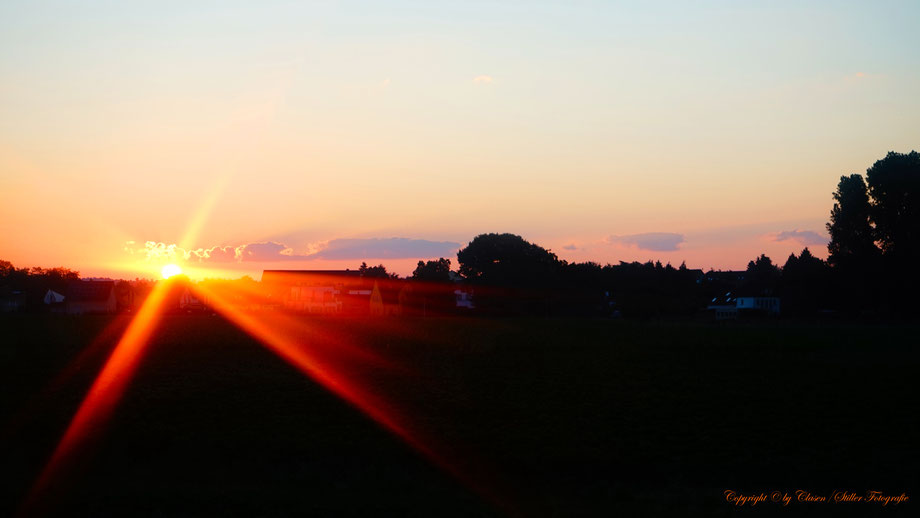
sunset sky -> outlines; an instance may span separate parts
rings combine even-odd
[[[450,257],[456,266],[456,250],[481,233],[511,231],[572,261],[610,262],[655,259],[696,268],[737,269],[762,252],[780,263],[805,246],[824,258],[831,195],[841,174],[861,173],[889,151],[920,150],[920,3],[916,2],[626,2],[408,2],[192,2],[0,2],[0,257],[18,266],[70,266],[86,276],[152,277],[165,262],[178,262],[196,277],[255,275],[265,268],[355,268],[363,259],[407,275],[419,259]]]

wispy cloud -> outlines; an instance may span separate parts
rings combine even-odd
[[[571,244],[569,244],[562,247],[565,250],[573,251],[578,249],[578,247],[573,243]]]
[[[678,233],[652,232],[620,236],[612,235],[606,240],[610,243],[632,246],[642,250],[659,251],[674,251],[679,249],[679,245],[684,241],[684,235]]]
[[[135,241],[127,241],[123,250],[132,255],[142,255],[146,260],[159,261],[215,262],[238,262],[242,260],[244,250],[251,245],[231,246],[216,246],[209,248],[185,249],[175,244],[168,244],[161,242],[147,241],[142,248],[138,247]]]
[[[825,236],[813,231],[806,231],[797,230],[790,230],[767,234],[767,239],[777,242],[788,241],[794,241],[806,246],[809,245],[823,245],[828,243],[829,239]]]
[[[493,81],[493,77],[488,75],[479,75],[479,76],[474,77],[473,82],[477,84],[485,84],[492,83]]]
[[[274,242],[258,243],[248,244],[238,248],[239,252],[239,260],[243,262],[265,262],[303,259],[307,257],[295,254],[293,250],[283,244]]]
[[[298,253],[285,244],[271,241],[245,244],[237,246],[217,246],[209,248],[185,249],[173,244],[147,241],[141,249],[132,241],[126,242],[125,251],[133,255],[142,255],[145,259],[156,261],[215,262],[258,262],[307,261],[316,259],[335,260],[392,259],[452,257],[461,245],[455,242],[402,238],[366,238],[364,239],[336,239],[311,245],[306,253]]]

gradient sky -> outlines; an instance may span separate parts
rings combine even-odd
[[[194,276],[254,274],[265,268],[354,268],[364,259],[407,275],[418,258],[449,256],[479,233],[512,231],[572,261],[663,260],[692,267],[739,268],[763,251],[780,263],[806,245],[823,257],[831,195],[840,175],[863,171],[889,151],[920,149],[920,3],[916,2],[499,2],[229,2],[7,2],[0,3],[0,257],[20,266],[69,266],[88,276],[147,277],[167,260],[168,250],[199,250],[186,265],[199,267]]]

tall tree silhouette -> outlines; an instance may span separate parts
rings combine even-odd
[[[896,311],[907,311],[918,304],[912,295],[920,285],[920,273],[916,266],[920,258],[920,154],[913,150],[906,154],[890,152],[882,159],[877,161],[867,170],[866,179],[856,174],[842,177],[834,194],[835,203],[827,227],[832,239],[828,245],[830,265],[834,266],[838,280],[849,286],[848,306],[856,308],[881,307]]]
[[[871,198],[870,217],[875,227],[875,236],[882,249],[882,258],[879,278],[884,302],[890,311],[897,313],[914,314],[920,303],[914,295],[920,286],[920,272],[916,266],[920,258],[920,192],[920,154],[914,151],[907,154],[891,152],[884,158],[876,162],[867,171],[868,192]]]
[[[901,268],[920,259],[920,180],[920,153],[913,151],[907,154],[891,152],[883,159],[876,162],[867,171],[868,193],[872,199],[869,216],[875,227],[875,236],[884,254]]]
[[[879,251],[875,243],[875,232],[870,221],[871,207],[867,186],[862,176],[858,174],[841,177],[836,191],[833,195],[835,201],[827,228],[831,238],[828,247],[829,255],[828,262],[834,266],[848,268],[867,268]]]

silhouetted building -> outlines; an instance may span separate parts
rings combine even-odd
[[[286,309],[314,313],[334,314],[344,312],[349,297],[359,296],[370,298],[370,289],[363,293],[365,287],[359,272],[350,270],[264,270],[262,276],[262,285],[271,302]]]
[[[393,279],[361,276],[360,271],[344,270],[264,270],[262,277],[262,285],[273,304],[289,310],[320,314],[339,314],[359,316],[365,315],[376,316],[402,314],[401,294],[407,285],[406,281]]]
[[[64,295],[53,290],[48,289],[43,298],[43,303],[47,305],[63,304],[65,297]]]
[[[24,309],[26,302],[26,297],[24,292],[7,287],[0,288],[0,313],[13,312],[20,311]]]
[[[117,306],[117,302],[114,288],[115,281],[107,281],[75,280],[68,283],[64,295],[64,312],[71,314],[102,313],[115,313]]]
[[[43,303],[50,312],[55,313],[62,313],[66,311],[65,302],[66,297],[62,293],[49,289],[46,292],[42,300]]]

